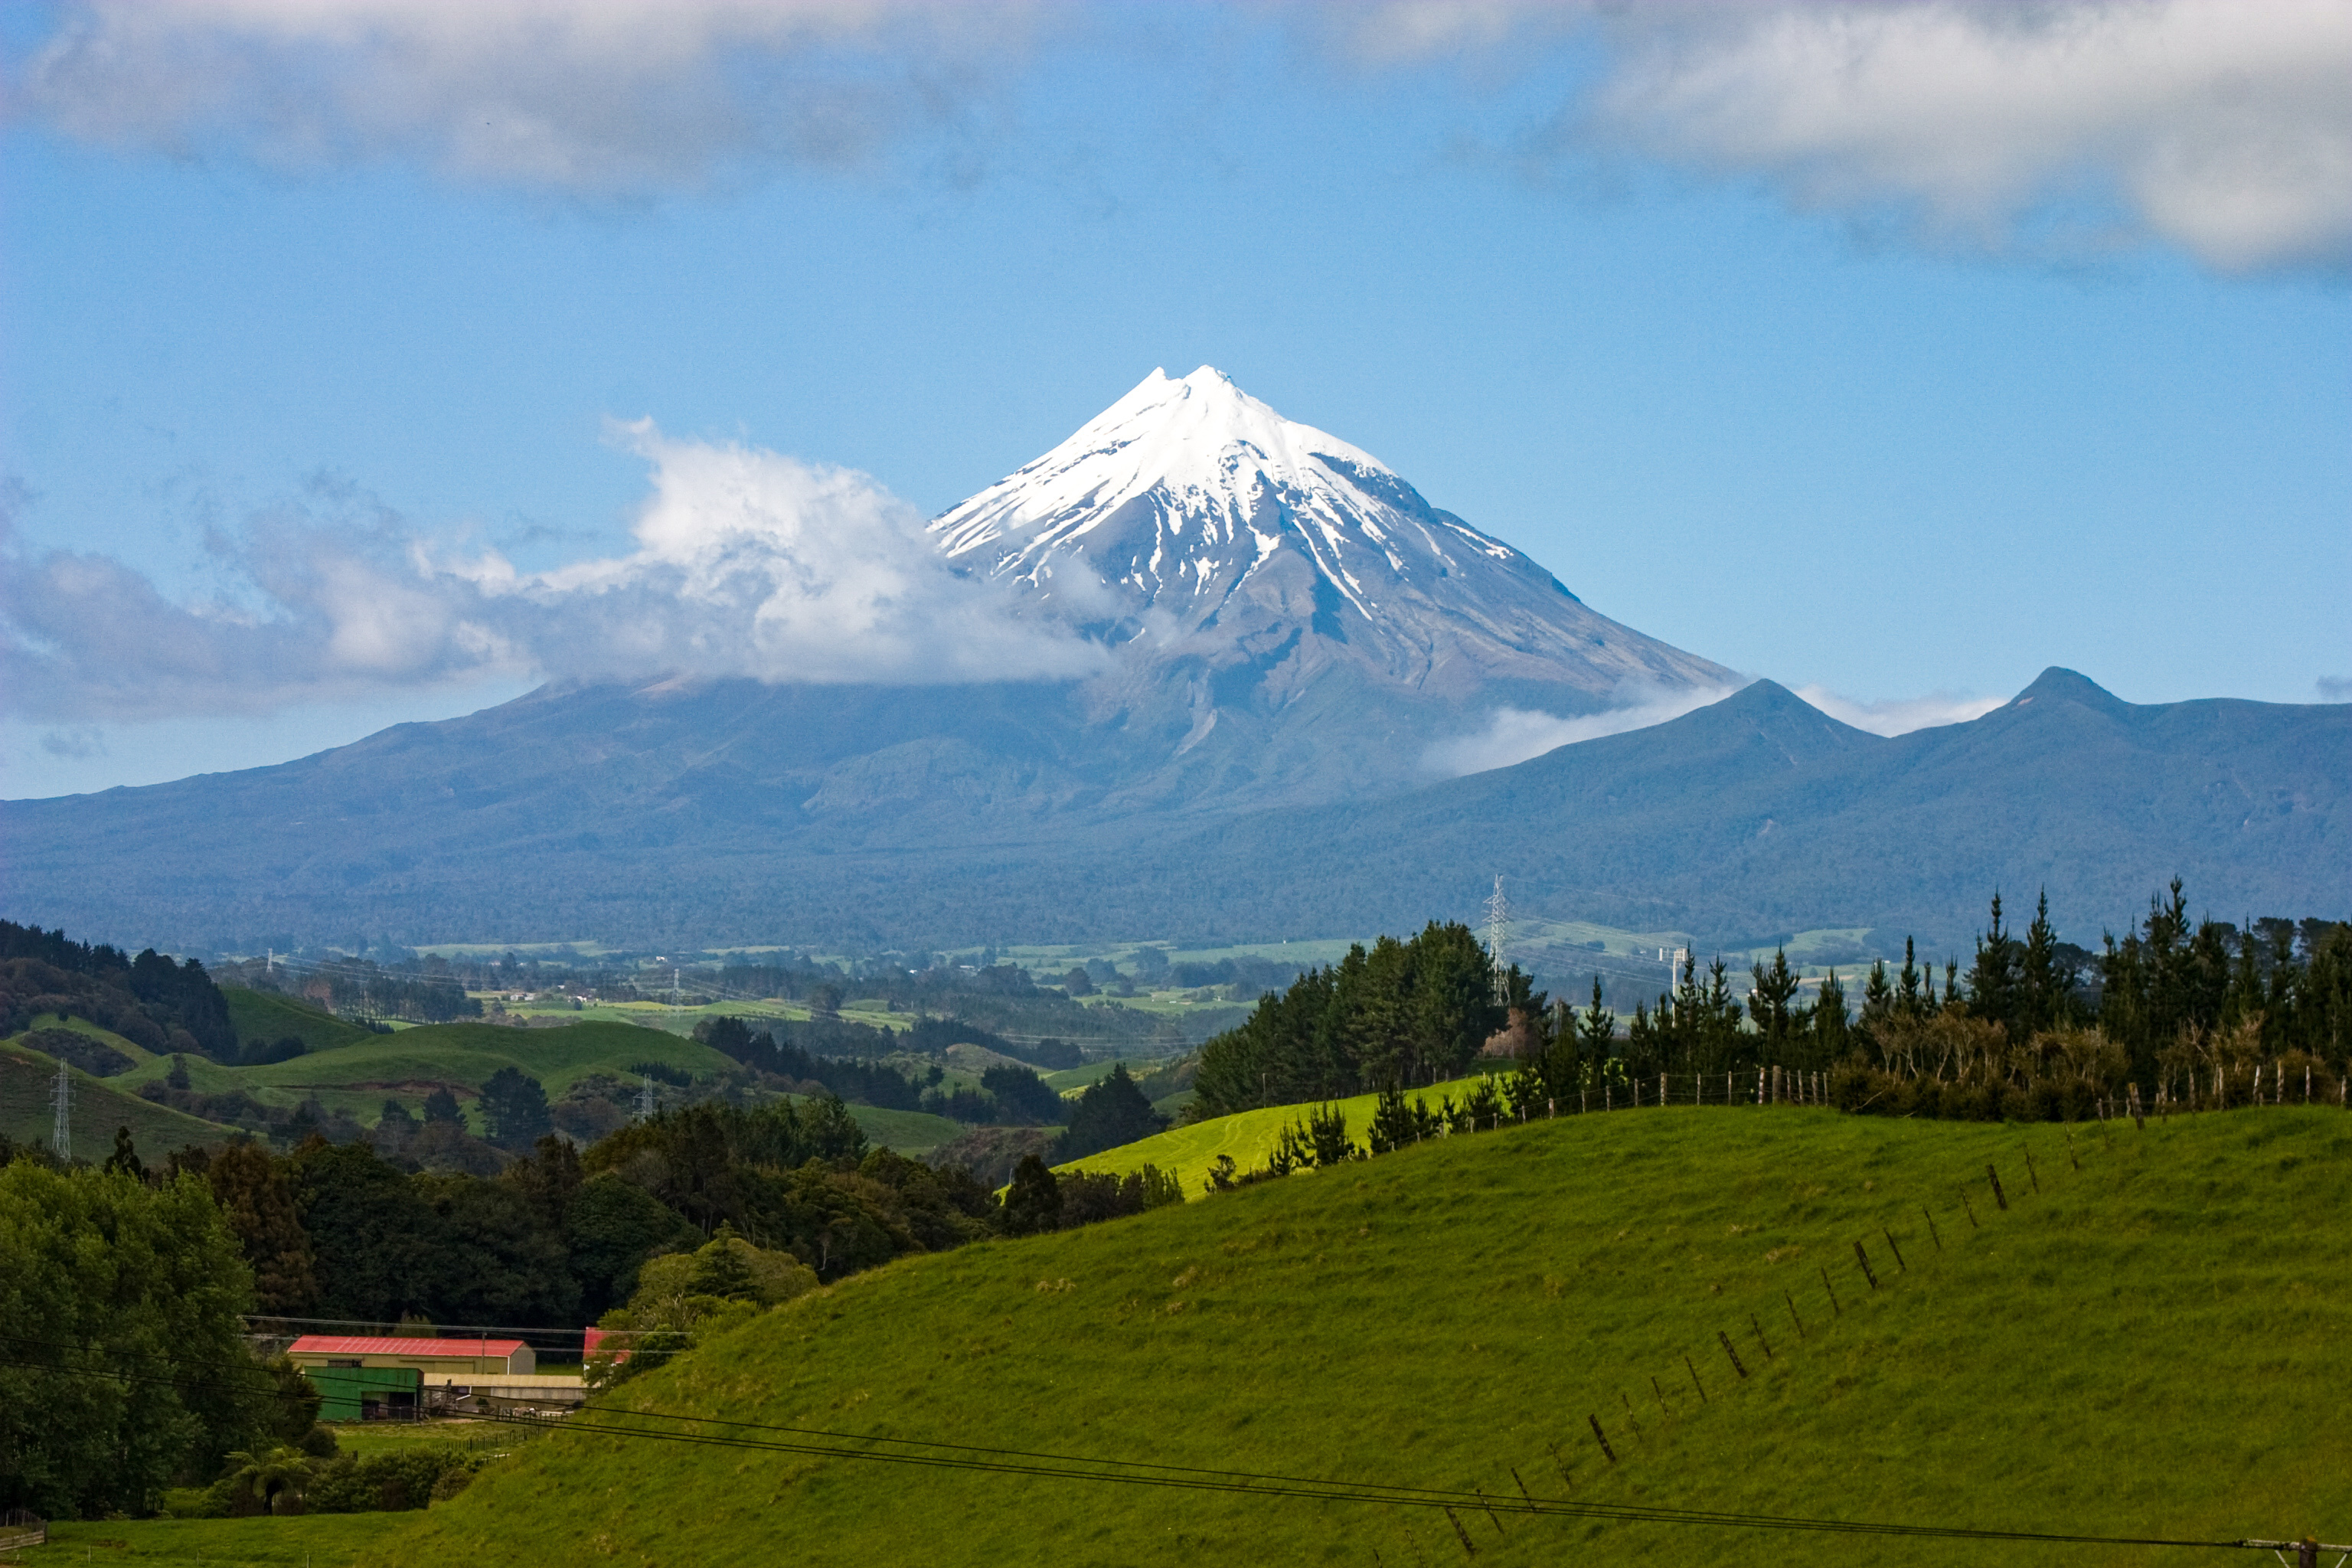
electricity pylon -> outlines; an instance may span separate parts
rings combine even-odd
[[[1508,939],[1509,911],[1502,875],[1496,874],[1493,892],[1486,904],[1487,921],[1487,942],[1492,967],[1492,994],[1496,1005],[1508,1005],[1509,998],[1506,950]]]
[[[68,1066],[62,1059],[58,1064],[58,1076],[52,1096],[52,1101],[55,1111],[51,1143],[53,1154],[61,1162],[70,1160],[70,1113],[71,1086]]]

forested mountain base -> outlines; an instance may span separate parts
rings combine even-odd
[[[377,1548],[370,1562],[483,1563],[621,1556],[712,1563],[770,1562],[782,1543],[808,1563],[1452,1561],[1458,1522],[1483,1562],[1759,1560],[1847,1564],[1874,1553],[1853,1537],[1527,1516],[1506,1509],[1520,1496],[1961,1528],[2201,1539],[2342,1533],[2334,1369],[2352,1305],[2325,1285],[2352,1268],[2352,1239],[2335,1220],[2352,1195],[2352,1114],[2268,1108],[2075,1130],[2031,1129],[1704,1108],[1517,1125],[1082,1231],[908,1260],[803,1299],[625,1391],[612,1406],[929,1444],[1452,1490],[1454,1510],[985,1474],[593,1434],[592,1415]],[[1906,1564],[2015,1562],[2018,1545],[1915,1538],[1899,1543]],[[2070,1563],[2192,1563],[2203,1553],[2068,1547]],[[638,1426],[759,1441],[760,1432],[650,1420]]]

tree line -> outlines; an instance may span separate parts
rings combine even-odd
[[[1203,1047],[1194,1116],[1405,1089],[1463,1074],[1484,1052],[1496,1069],[1487,1105],[1424,1111],[1430,1122],[1657,1099],[1662,1079],[1675,1098],[1739,1098],[1752,1082],[1837,1083],[1838,1102],[1855,1110],[1989,1117],[2074,1115],[2133,1088],[2146,1100],[2243,1100],[2261,1072],[2297,1074],[2333,1095],[2352,1049],[2352,924],[2324,920],[2193,921],[2178,879],[2137,925],[2094,952],[2060,941],[2044,894],[2022,932],[2011,924],[1998,892],[1969,963],[1923,963],[1909,940],[1899,969],[1881,959],[1864,975],[1858,1006],[1834,969],[1808,988],[1781,951],[1751,965],[1744,994],[1736,990],[1726,961],[1687,958],[1675,985],[1623,1019],[1604,1003],[1599,976],[1582,1009],[1532,990],[1515,967],[1498,978],[1469,929],[1433,923],[1408,942],[1386,938],[1263,998],[1248,1020]],[[1374,1142],[1426,1132],[1400,1099]],[[1302,1123],[1294,1159],[1313,1141]]]
[[[1202,1046],[1189,1115],[1197,1121],[1252,1108],[1349,1097],[1387,1086],[1427,1084],[1461,1075],[1490,1039],[1519,1020],[1549,1017],[1542,995],[1513,964],[1498,980],[1484,946],[1465,925],[1433,921],[1408,941],[1382,936],[1370,949],[1355,944],[1339,963],[1300,973],[1286,991],[1266,994],[1245,1021]]]

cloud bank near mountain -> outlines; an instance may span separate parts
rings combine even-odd
[[[1570,716],[1507,706],[1493,710],[1478,730],[1433,745],[1423,755],[1423,766],[1434,777],[1454,777],[1513,765],[1568,744],[1650,727],[1721,700],[1738,688],[1726,686],[1667,690],[1639,687],[1621,688],[1611,706],[1598,712]]]
[[[835,683],[941,684],[1083,676],[1100,667],[1101,651],[1058,626],[1023,616],[1011,590],[961,574],[930,546],[918,512],[866,475],[743,446],[672,439],[644,422],[615,432],[650,464],[652,488],[635,521],[635,551],[535,574],[520,573],[497,552],[468,552],[434,542],[362,496],[325,486],[212,543],[227,590],[207,602],[174,603],[131,564],[90,552],[8,550],[0,607],[0,656],[17,716],[62,722],[273,711],[289,705],[523,675],[593,679],[677,674]]]
[[[1652,727],[1722,700],[1738,688],[1719,687],[1671,691],[1630,688],[1618,691],[1611,706],[1595,713],[1570,716],[1509,707],[1495,709],[1477,730],[1432,746],[1424,754],[1424,766],[1433,777],[1454,777],[1514,765],[1568,744]],[[2008,700],[1937,692],[1914,698],[1859,701],[1816,684],[1796,689],[1795,694],[1812,707],[1847,725],[1888,738],[1935,726],[1967,722],[2003,706]]]
[[[1289,28],[1372,74],[1423,69],[1470,115],[1497,74],[1552,69],[1578,84],[1524,147],[1539,162],[1601,153],[1761,183],[1801,209],[1847,216],[1939,246],[2071,258],[2154,240],[2223,272],[2352,263],[2352,11],[2333,0],[2122,0],[2109,4],[1975,5],[1945,0],[1622,7],[1495,0],[1401,0],[1380,6],[1276,5],[1228,12],[1240,27]],[[188,156],[226,152],[287,169],[411,161],[463,181],[602,197],[655,196],[779,169],[870,169],[908,147],[949,148],[959,167],[979,167],[990,144],[1018,133],[1017,90],[1055,48],[1125,49],[1165,69],[1163,20],[1113,9],[865,0],[71,0],[12,82],[18,110],[77,139]],[[1300,71],[1302,99],[1329,87]]]

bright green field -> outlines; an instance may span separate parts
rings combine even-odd
[[[908,1259],[800,1300],[621,1393],[635,1407],[970,1445],[1511,1495],[1514,1468],[1538,1496],[1974,1528],[2200,1538],[2352,1534],[2342,1350],[2352,1326],[2352,1116],[2290,1107],[2076,1133],[2077,1172],[2062,1130],[1865,1119],[1798,1109],[1682,1109],[1561,1120],[1457,1139],[1078,1231]],[[1146,1489],[627,1439],[573,1431],[552,1434],[425,1516],[388,1520],[366,1563],[1446,1563],[1458,1550],[1442,1513],[1370,1504]],[[1482,1563],[1675,1562],[2163,1564],[2252,1559],[2178,1551],[1872,1538],[1503,1516],[1460,1510]],[[1620,1462],[1602,1460],[1586,1417],[1602,1420]],[[1851,1247],[1866,1241],[1881,1288],[1865,1284]],[[1992,1205],[1986,1162],[2008,1182],[2010,1210]],[[1717,1333],[1729,1334],[1750,1375],[1736,1376]]]
[[[1242,1112],[1195,1124],[1179,1125],[1151,1138],[1070,1163],[1064,1169],[1127,1174],[1149,1163],[1177,1176],[1188,1199],[1202,1195],[1209,1168],[1219,1155],[1231,1155],[1243,1172],[1262,1166],[1276,1147],[1284,1126],[1304,1122],[1310,1107],[1290,1106]],[[1367,1094],[1335,1102],[1346,1118],[1349,1135],[1357,1147],[1365,1147],[1378,1096]],[[1434,1111],[1448,1093],[1459,1104],[1480,1080],[1465,1078],[1412,1091]]]

